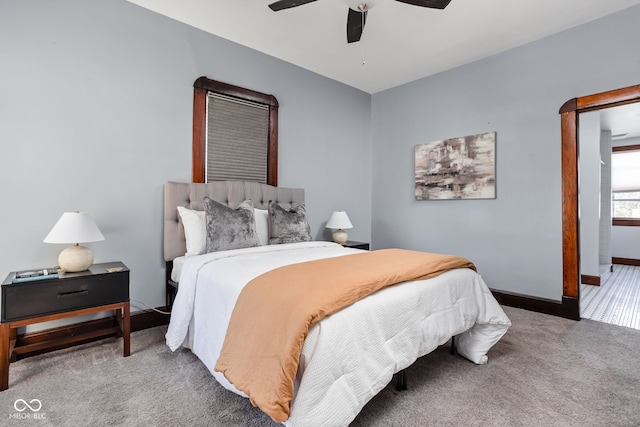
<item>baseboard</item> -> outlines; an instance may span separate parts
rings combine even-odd
[[[544,298],[534,297],[500,290],[490,289],[499,304],[513,307],[556,316],[574,320],[580,320],[579,302],[577,298],[563,297],[561,302]]]
[[[612,263],[615,264],[625,265],[636,266],[640,266],[640,260],[636,259],[623,258],[619,258],[613,257],[612,259]]]
[[[151,309],[138,311],[131,315],[131,332],[134,332],[155,327],[157,326],[168,325],[170,317],[168,314],[159,313]],[[156,309],[166,312],[170,312],[170,308],[160,307]]]
[[[105,329],[116,326],[116,318],[112,316],[48,329],[24,334],[17,336],[17,345],[33,344],[55,340],[63,338],[78,336],[84,334]],[[158,326],[169,324],[169,316],[161,314],[152,310],[143,310],[133,313],[130,317],[130,332],[134,332]],[[87,339],[75,341],[73,343],[53,346],[46,349],[22,353],[15,355],[15,360],[25,359],[24,358],[65,348],[80,344],[91,342],[115,335],[115,333]],[[159,310],[166,311],[165,307],[159,308]]]
[[[582,275],[581,276],[581,283],[584,284],[596,286],[600,286],[601,282],[601,280],[600,276]]]

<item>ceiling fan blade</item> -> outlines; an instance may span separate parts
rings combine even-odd
[[[439,9],[443,9],[447,7],[452,0],[395,0],[400,2],[417,6],[432,8]]]
[[[274,11],[278,11],[303,5],[317,0],[281,0],[276,2],[269,4],[269,7]]]
[[[347,30],[347,39],[348,43],[358,42],[360,40],[366,21],[367,11],[359,12],[350,8],[348,9]]]

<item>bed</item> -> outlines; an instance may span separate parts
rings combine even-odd
[[[489,349],[504,335],[511,323],[494,298],[479,274],[470,268],[455,268],[429,279],[413,280],[381,289],[323,318],[308,329],[297,361],[294,388],[286,419],[276,419],[289,426],[348,425],[357,415],[367,402],[388,384],[395,374],[410,366],[416,359],[432,351],[456,336],[458,354],[477,364],[487,364]],[[253,246],[185,256],[193,242],[187,243],[189,231],[194,229],[178,212],[178,206],[197,212],[204,210],[204,196],[235,209],[246,200],[253,201],[257,231],[264,234],[264,214],[270,201],[287,210],[304,202],[304,190],[278,188],[259,183],[223,181],[206,184],[169,182],[165,184],[164,229],[164,253],[168,268],[168,279],[177,283],[178,292],[173,303],[170,325],[166,337],[167,345],[174,351],[181,347],[189,348],[207,367],[216,380],[228,390],[246,397],[216,368],[237,301],[246,284],[286,266],[334,258],[343,262],[362,255],[362,250],[343,247],[331,242],[307,241]]]

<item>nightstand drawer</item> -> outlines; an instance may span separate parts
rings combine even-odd
[[[97,306],[127,301],[129,300],[129,271],[92,276],[90,280],[86,277],[82,277],[37,281],[8,286],[3,286],[3,297],[2,322],[12,321]]]
[[[348,241],[342,245],[345,247],[352,248],[356,249],[369,250],[370,250],[370,244],[365,242],[352,241]]]

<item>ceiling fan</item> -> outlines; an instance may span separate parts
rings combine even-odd
[[[360,40],[366,20],[366,16],[370,7],[364,0],[361,2],[356,1],[354,7],[350,6],[348,10],[347,25],[347,40],[349,44]],[[443,9],[447,7],[451,0],[395,0],[403,3],[423,7],[439,9]],[[269,7],[274,11],[278,11],[303,5],[318,0],[282,0],[269,4]],[[352,0],[348,3],[354,3]]]

